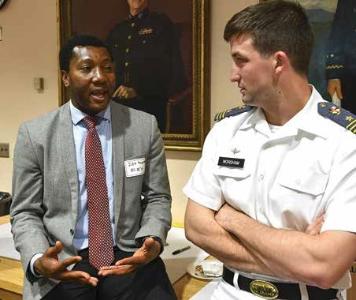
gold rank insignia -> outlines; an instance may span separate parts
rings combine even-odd
[[[254,108],[251,106],[244,105],[229,109],[222,112],[217,113],[214,118],[214,121],[219,121],[227,117],[231,117],[251,110]]]
[[[339,109],[341,108],[335,105],[333,106],[329,109],[329,111],[330,113],[336,115],[340,114],[341,110]]]
[[[251,293],[264,299],[275,299],[279,296],[279,292],[276,286],[270,282],[269,282],[262,280],[253,280],[250,284],[249,286]]]
[[[147,28],[143,28],[137,33],[140,35],[147,35],[152,34],[153,30],[154,29],[150,28],[145,27]]]
[[[337,64],[333,64],[331,65],[327,65],[326,68],[328,70],[343,69],[344,67],[343,65]]]
[[[319,114],[325,117],[330,119],[348,130],[355,134],[356,134],[356,115],[355,115],[348,111],[330,102],[320,102],[318,105],[318,110]]]

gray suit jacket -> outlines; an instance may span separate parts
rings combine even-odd
[[[72,244],[74,231],[78,216],[78,183],[73,132],[69,104],[67,103],[55,111],[21,125],[19,131],[14,154],[13,201],[10,213],[15,246],[20,253],[24,271],[28,268],[29,263],[34,254],[43,252],[58,239],[65,245],[59,259],[77,254]],[[154,235],[158,237],[164,242],[171,223],[171,200],[163,144],[155,118],[148,114],[111,102],[114,193],[114,198],[116,233],[116,243],[121,250],[132,251],[137,249],[135,241],[145,236]],[[56,284],[50,280],[43,278],[32,283],[25,279],[24,300],[40,299]],[[125,173],[124,161],[137,158],[145,158],[145,171],[143,175],[127,177]]]

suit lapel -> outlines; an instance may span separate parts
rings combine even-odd
[[[61,160],[64,166],[65,174],[67,178],[71,196],[72,211],[73,229],[77,221],[78,207],[78,197],[79,185],[78,181],[76,163],[75,148],[73,132],[71,116],[69,106],[69,101],[61,108],[60,119],[60,129],[59,127],[60,135],[60,150]]]
[[[124,160],[124,126],[127,122],[127,114],[124,113],[121,106],[113,103],[111,105],[112,138],[112,146],[114,187],[113,191],[114,195],[115,211],[115,220],[116,228],[118,228],[118,222],[120,214],[121,209],[121,205],[123,194],[123,189],[124,167],[123,168]]]

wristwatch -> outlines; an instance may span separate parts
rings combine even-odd
[[[4,7],[7,1],[8,0],[0,0],[0,9]]]

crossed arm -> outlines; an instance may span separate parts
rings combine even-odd
[[[225,204],[217,213],[194,202],[189,200],[186,213],[185,225],[187,238],[229,266],[244,271],[276,276],[280,278],[303,282],[323,288],[329,288],[339,280],[352,264],[356,257],[356,235],[352,233],[339,231],[327,231],[320,234],[313,234],[289,230],[276,229],[266,226]],[[342,248],[342,255],[339,254]]]

